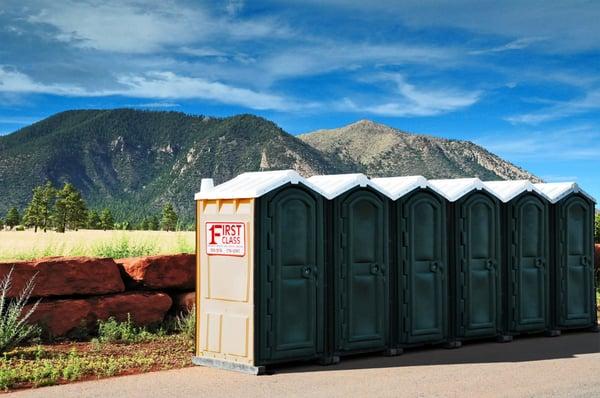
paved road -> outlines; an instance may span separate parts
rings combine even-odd
[[[411,351],[397,357],[376,356],[345,359],[338,365],[327,367],[308,365],[277,369],[273,375],[257,377],[200,367],[130,376],[18,392],[7,396],[22,397],[65,398],[74,397],[144,397],[245,397],[349,397],[354,396],[379,397],[600,397],[600,334],[586,333],[573,333],[556,338],[522,338],[508,344],[486,343],[469,344],[458,350],[431,349]]]

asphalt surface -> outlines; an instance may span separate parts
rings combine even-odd
[[[460,349],[448,350],[441,348],[410,350],[397,357],[370,356],[343,358],[341,364],[325,367],[311,364],[274,369],[273,375],[252,376],[214,369],[199,367],[129,376],[17,392],[6,395],[17,397],[67,398],[72,397],[141,397],[146,398],[161,397],[346,397],[600,397],[600,333],[570,333],[559,337],[527,337],[515,339],[512,343],[501,344],[492,342],[467,344]]]

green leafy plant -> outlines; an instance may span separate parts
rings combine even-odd
[[[0,283],[0,352],[6,352],[12,349],[22,342],[39,334],[40,330],[39,326],[28,324],[27,321],[37,308],[41,300],[37,300],[26,312],[25,307],[29,300],[34,288],[35,275],[27,282],[17,298],[13,299],[8,299],[8,293],[12,285],[13,266]]]
[[[144,328],[135,326],[132,321],[129,313],[126,321],[120,322],[112,317],[105,321],[98,321],[98,341],[102,343],[123,343],[128,344],[148,341],[154,338],[155,336]]]
[[[101,257],[120,258],[144,256],[153,254],[157,251],[155,245],[150,242],[136,244],[132,244],[126,236],[121,236],[120,238],[109,242],[101,243],[93,249],[93,255]]]
[[[193,306],[187,311],[181,312],[175,319],[175,328],[177,332],[181,333],[184,337],[192,342],[195,340],[196,324],[196,315],[195,306]]]

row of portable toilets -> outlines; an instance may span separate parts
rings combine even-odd
[[[471,339],[494,339],[508,342],[516,335],[528,333],[555,335],[566,329],[597,329],[593,260],[593,232],[594,200],[574,183],[533,184],[527,181],[483,182],[477,179],[427,180],[421,177],[368,178],[361,174],[327,175],[305,179],[292,170],[246,173],[215,187],[207,182],[196,196],[198,234],[197,339],[195,363],[257,373],[276,363],[303,360],[318,360],[324,363],[338,362],[340,356],[367,352],[400,353],[404,348],[428,344],[443,344],[454,348]]]

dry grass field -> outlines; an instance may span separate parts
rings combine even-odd
[[[50,256],[93,256],[119,258],[158,254],[193,253],[195,249],[195,233],[187,231],[176,232],[154,231],[107,231],[91,230],[69,231],[65,233],[59,233],[52,231],[34,233],[32,229],[27,231],[0,231],[0,261],[17,260],[24,260]]]

